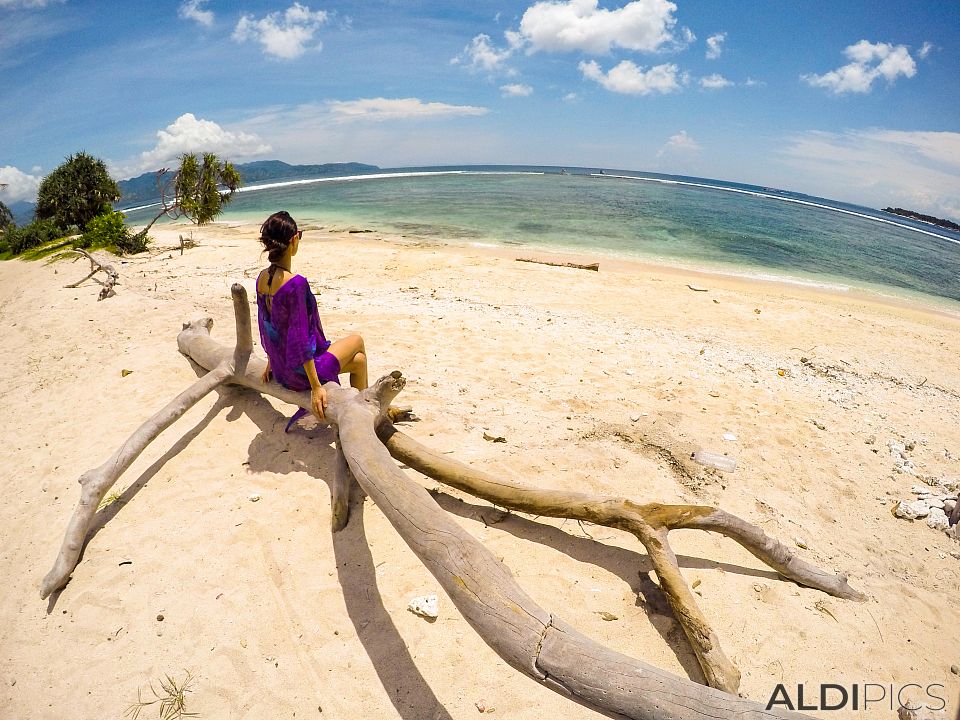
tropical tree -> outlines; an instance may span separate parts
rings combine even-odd
[[[0,200],[0,234],[8,229],[15,226],[12,211]]]
[[[221,213],[224,205],[228,203],[242,182],[240,174],[231,163],[219,160],[215,154],[204,153],[201,161],[196,154],[188,153],[180,157],[180,167],[172,176],[166,167],[157,172],[157,182],[161,197],[161,211],[138,235],[145,236],[155,222],[165,215],[174,219],[185,217],[200,226],[211,221]]]
[[[73,226],[84,228],[91,219],[111,208],[109,204],[119,199],[120,191],[115,181],[111,178],[103,161],[83,152],[71,156],[42,181],[39,187],[35,215],[38,220],[51,219],[61,228]]]

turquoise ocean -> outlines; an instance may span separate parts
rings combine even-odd
[[[715,180],[609,169],[512,166],[393,168],[364,175],[275,182],[243,188],[230,203],[219,220],[258,223],[275,210],[287,209],[303,227],[367,229],[419,241],[485,244],[572,251],[601,262],[606,255],[678,266],[843,289],[852,288],[960,311],[960,234],[868,208],[778,189]],[[144,224],[151,215],[151,207],[127,211],[128,224]]]

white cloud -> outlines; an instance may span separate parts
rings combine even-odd
[[[538,2],[527,9],[521,20],[519,30],[514,36],[514,42],[523,42],[530,52],[542,51],[551,52],[580,51],[596,54],[605,54],[614,48],[647,52],[683,47],[695,39],[690,29],[682,28],[679,39],[674,33],[676,5],[668,0],[635,0],[617,9],[609,10],[598,7],[598,0],[568,0],[564,2],[550,1]]]
[[[49,5],[62,4],[67,0],[0,0],[0,8],[22,9],[43,8]]]
[[[647,95],[653,93],[668,93],[679,90],[682,78],[678,78],[678,67],[673,64],[662,64],[646,70],[629,61],[624,60],[604,74],[599,64],[594,61],[581,61],[578,67],[585,78],[595,81],[610,91],[623,94]]]
[[[917,55],[920,59],[926,59],[930,52],[937,48],[929,41],[923,43],[922,47],[918,50]]]
[[[295,2],[284,12],[273,12],[258,20],[253,15],[243,15],[236,26],[232,38],[238,42],[253,40],[260,43],[265,54],[277,58],[287,60],[297,58],[309,50],[318,50],[322,48],[322,44],[319,40],[311,46],[316,31],[328,20],[328,14],[324,11],[311,11],[309,7]]]
[[[792,169],[795,180],[806,185],[810,193],[879,206],[892,205],[960,220],[960,132],[917,131],[911,132],[874,129],[839,133],[811,132],[789,138],[788,145],[780,152]]]
[[[701,78],[700,78],[699,83],[702,88],[707,89],[720,89],[734,85],[733,82],[719,74],[715,73]]]
[[[527,97],[533,93],[533,89],[531,86],[524,84],[516,83],[514,84],[501,85],[500,89],[504,97]]]
[[[706,41],[707,49],[705,57],[709,60],[717,59],[722,55],[723,49],[723,45],[727,36],[725,32],[720,32],[708,37]]]
[[[863,40],[846,48],[844,53],[852,62],[822,75],[810,74],[802,75],[801,79],[814,87],[824,87],[835,94],[852,93],[869,93],[875,81],[881,78],[892,84],[898,76],[913,77],[916,73],[916,65],[906,46],[902,45],[895,46],[887,43],[872,43]]]
[[[694,153],[700,150],[701,146],[691,137],[687,133],[684,129],[677,134],[670,136],[662,148],[658,151],[657,156],[660,157],[669,153]]]
[[[332,119],[341,121],[360,120],[368,120],[379,121],[485,115],[488,111],[488,108],[462,105],[452,105],[436,102],[424,102],[416,98],[393,99],[381,98],[373,98],[350,101],[330,101],[327,105]]]
[[[479,34],[465,47],[461,54],[451,60],[451,64],[463,64],[473,71],[495,72],[503,69],[507,61],[513,53],[512,49],[498,49],[491,45],[491,38],[485,34]]]
[[[574,102],[579,99],[578,95],[574,92],[569,92],[564,95],[562,99],[566,102]]]
[[[186,0],[178,7],[178,16],[182,19],[192,20],[207,27],[212,27],[214,20],[214,12],[202,8],[208,0]]]
[[[12,166],[0,167],[0,186],[6,187],[0,187],[0,199],[8,203],[24,200],[32,202],[36,200],[37,191],[42,178],[38,175],[27,174]]]
[[[164,129],[157,132],[158,142],[154,148],[142,153],[137,161],[126,165],[120,165],[110,168],[118,177],[129,177],[143,172],[156,170],[161,167],[176,164],[178,157],[185,153],[215,153],[223,159],[229,161],[263,155],[272,149],[254,134],[228,131],[213,121],[196,118],[191,112],[182,115]]]

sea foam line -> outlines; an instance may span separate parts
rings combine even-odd
[[[319,178],[310,178],[261,184],[238,188],[237,192],[247,192],[288,186],[312,184],[316,183],[399,178],[432,176],[459,175],[541,175],[545,172],[523,171],[480,171],[458,170],[438,170],[436,171],[417,171],[386,173],[377,173],[343,176],[335,176]]]
[[[437,171],[417,171],[386,173],[377,173],[291,180],[240,187],[235,192],[239,193],[248,192],[292,186],[331,182],[335,182],[432,176],[457,175],[545,175],[544,171],[499,171],[439,170]],[[126,213],[160,206],[159,202],[127,208],[120,211]]]
[[[944,240],[960,246],[960,240],[923,229],[896,222],[891,220],[853,211],[813,202],[760,192],[693,182],[623,175],[612,175],[604,173],[590,174],[590,177],[634,180],[672,185],[681,185],[737,193],[824,209],[898,227]]]

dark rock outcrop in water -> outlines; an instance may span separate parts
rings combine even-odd
[[[947,229],[955,231],[960,231],[960,225],[949,220],[939,218],[899,208],[886,207],[881,211],[893,214],[929,223]]]

